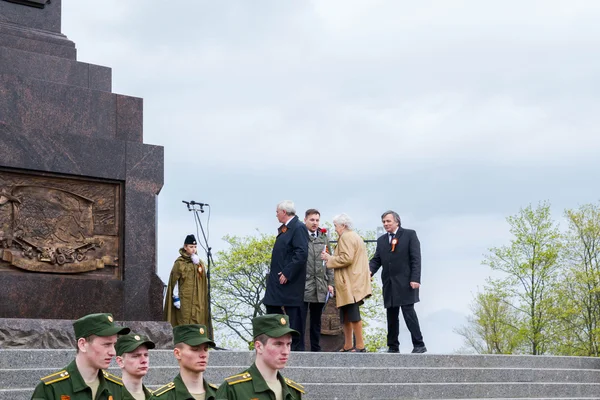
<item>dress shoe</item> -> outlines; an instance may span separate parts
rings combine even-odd
[[[399,353],[399,351],[400,350],[396,349],[389,348],[387,352],[390,353]]]
[[[413,348],[412,353],[426,353],[427,351],[426,347],[424,346],[419,346],[421,347],[417,347]]]

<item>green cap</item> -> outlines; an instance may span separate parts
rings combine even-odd
[[[185,343],[191,346],[197,346],[208,342],[209,347],[215,347],[215,343],[208,337],[208,330],[205,325],[197,324],[191,324],[189,325],[180,325],[173,328],[173,336],[174,344]]]
[[[270,337],[275,338],[281,337],[288,333],[298,336],[300,335],[298,331],[290,328],[289,323],[289,319],[287,315],[279,314],[270,314],[256,317],[252,320],[254,339],[260,335],[265,334]]]
[[[100,313],[96,314],[89,314],[75,321],[73,324],[76,339],[89,337],[90,335],[105,336],[111,336],[117,334],[126,334],[130,332],[130,329],[126,327],[115,326],[113,320],[112,314],[108,313]]]
[[[120,336],[117,341],[115,345],[116,353],[117,356],[121,356],[123,353],[127,353],[131,352],[135,350],[142,345],[144,345],[149,349],[153,349],[156,347],[154,342],[151,341],[147,336],[131,333],[129,334]]]

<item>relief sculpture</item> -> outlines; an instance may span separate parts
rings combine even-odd
[[[105,273],[118,276],[119,244],[119,203],[120,185],[54,177],[30,176],[0,171],[0,266],[38,272],[71,274],[98,271],[111,266],[113,270]]]

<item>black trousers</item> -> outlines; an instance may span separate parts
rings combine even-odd
[[[320,341],[321,331],[321,319],[323,308],[325,305],[325,303],[312,303],[304,302],[303,317],[304,321],[308,323],[310,331],[309,335],[310,339],[310,351],[317,352],[321,351]],[[303,344],[305,341],[305,330],[303,328],[301,338]],[[307,312],[310,316],[310,320],[307,320]]]
[[[303,307],[275,306],[266,305],[267,314],[286,314],[289,318],[290,328],[291,328],[299,332],[302,332],[305,325],[303,314]],[[304,336],[301,334],[301,336],[296,335],[292,335],[291,351],[304,351],[304,342],[300,338]]]
[[[387,328],[388,326],[387,343],[389,349],[395,350],[399,350],[399,342],[398,338],[399,334],[399,311],[401,310],[407,327],[411,334],[411,336],[413,347],[421,347],[425,346],[421,332],[417,315],[414,308],[414,304],[406,305],[398,307],[391,307],[386,309],[387,313]]]

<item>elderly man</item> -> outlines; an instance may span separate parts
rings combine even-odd
[[[246,370],[239,374],[226,378],[219,388],[216,396],[217,400],[239,400],[243,399],[264,400],[280,399],[289,400],[301,399],[304,390],[303,386],[289,379],[283,377],[279,371],[285,367],[289,358],[292,336],[299,336],[299,332],[290,328],[288,316],[284,315],[271,314],[254,318],[252,322],[253,328],[254,345],[256,354],[255,362]]]
[[[117,340],[117,334],[129,334],[130,328],[114,326],[112,314],[105,313],[87,315],[77,320],[73,324],[76,339],[77,351],[75,359],[64,369],[42,378],[40,382],[35,389],[31,399],[61,400],[65,399],[74,400],[120,400],[122,387],[121,379],[104,371],[109,366],[112,359],[115,355],[115,344]]]
[[[307,321],[306,314],[310,315],[310,321],[308,322],[310,334],[310,350],[316,352],[321,351],[320,341],[321,331],[321,321],[322,313],[328,294],[333,296],[334,284],[334,274],[332,269],[327,269],[324,262],[321,258],[321,254],[325,249],[330,253],[329,244],[329,239],[325,230],[319,228],[320,220],[320,212],[316,209],[310,209],[305,212],[304,223],[307,229],[309,235],[308,250],[308,255],[306,267],[306,278],[304,298],[303,320]],[[301,329],[301,341],[304,344],[304,335],[305,329]]]
[[[155,348],[155,344],[145,336],[131,333],[119,337],[115,346],[117,356],[116,361],[121,370],[123,387],[122,392],[122,400],[144,400],[151,398],[151,393],[143,384],[143,379],[149,371],[149,349]]]
[[[382,275],[384,306],[387,312],[387,322],[388,332],[387,336],[388,352],[393,353],[399,353],[399,313],[401,309],[407,327],[411,334],[413,346],[412,353],[426,353],[426,349],[420,329],[418,318],[413,305],[419,301],[419,292],[421,273],[421,262],[420,243],[415,231],[401,228],[400,216],[395,212],[390,210],[383,213],[382,222],[386,233],[378,238],[376,251],[369,264],[371,275],[375,274],[379,268],[383,266]]]
[[[305,225],[301,223],[296,215],[295,207],[293,201],[285,200],[277,205],[276,214],[278,221],[282,224],[278,230],[278,234],[272,252],[270,271],[268,278],[264,303],[268,314],[288,314],[291,328],[300,331],[304,326],[303,313],[307,255],[308,247],[308,233]],[[300,339],[295,336],[292,343],[292,351],[304,351],[304,345]]]
[[[153,399],[168,400],[214,400],[217,386],[210,384],[204,380],[203,374],[208,366],[209,352],[209,347],[214,348],[216,344],[207,336],[208,332],[206,326],[198,324],[193,324],[189,325],[181,325],[173,328],[173,339],[175,346],[174,355],[178,362],[179,366],[179,373],[172,381],[156,390],[153,394]]]

